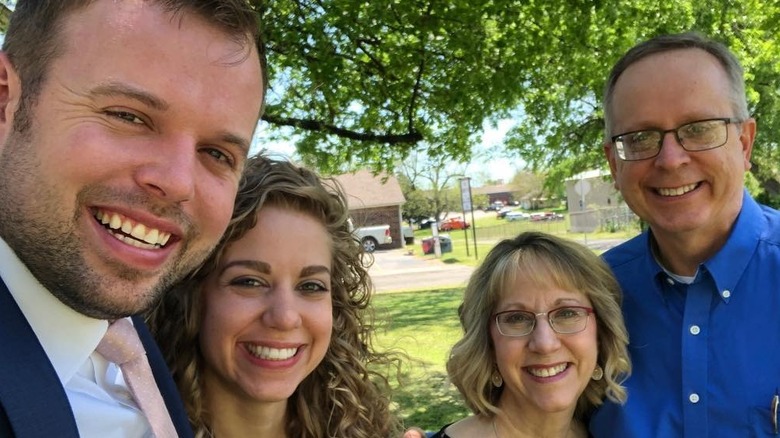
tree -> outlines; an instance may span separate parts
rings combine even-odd
[[[511,184],[517,188],[516,195],[516,200],[528,195],[535,197],[539,197],[543,194],[544,182],[544,178],[541,176],[532,172],[526,171],[521,171],[516,173],[512,180]]]
[[[423,190],[417,189],[403,173],[396,174],[396,176],[406,201],[403,206],[402,215],[405,220],[410,221],[412,220],[417,221],[433,216],[433,207],[431,202]]]
[[[9,2],[5,2],[0,5],[0,32],[5,33],[8,26],[11,13],[11,10],[7,4],[5,4]]]
[[[422,147],[456,162],[469,162],[474,145],[479,143],[483,125],[511,117],[516,123],[506,142],[507,152],[529,164],[531,171],[545,170],[547,186],[560,187],[564,179],[585,170],[607,167],[602,154],[603,118],[600,102],[607,71],[620,55],[637,42],[658,34],[697,30],[728,44],[745,66],[750,108],[759,124],[752,171],[762,189],[762,201],[780,199],[780,92],[780,40],[776,24],[780,18],[780,3],[760,0],[628,0],[617,3],[600,0],[537,1],[503,0],[253,0],[263,23],[262,33],[267,43],[271,84],[262,131],[268,140],[293,138],[304,162],[328,174],[366,166],[392,172],[397,164]]]
[[[454,165],[445,157],[441,155],[423,155],[425,151],[412,153],[408,159],[398,166],[398,179],[407,202],[412,198],[413,204],[404,206],[404,210],[426,217],[431,216],[438,222],[445,217],[448,212],[461,210],[460,188],[457,184],[458,179],[465,174],[467,164]]]
[[[273,80],[266,120],[273,126],[295,126],[298,151],[323,169],[365,165],[387,170],[421,145],[445,145],[436,151],[443,156],[468,160],[473,145],[478,143],[484,120],[494,122],[511,114],[520,114],[505,147],[525,161],[534,170],[546,170],[548,186],[559,186],[565,178],[593,167],[605,168],[601,148],[603,124],[600,102],[606,73],[614,61],[637,41],[662,33],[698,30],[728,44],[745,65],[751,108],[760,125],[754,156],[754,173],[766,190],[777,193],[778,141],[780,130],[780,98],[777,91],[780,75],[778,38],[776,30],[780,9],[775,2],[722,0],[627,1],[616,4],[599,0],[577,0],[554,2],[525,2],[510,0],[412,0],[379,2],[356,0],[273,0],[265,2],[262,9]]]

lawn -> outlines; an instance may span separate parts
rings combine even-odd
[[[381,294],[375,295],[374,302],[377,318],[384,328],[377,333],[378,347],[403,351],[410,357],[404,365],[400,382],[394,382],[393,399],[406,426],[417,426],[427,430],[438,430],[443,426],[469,414],[456,389],[447,382],[445,363],[450,347],[459,339],[461,332],[456,312],[462,298],[463,289],[451,289]]]
[[[496,243],[503,239],[514,237],[525,231],[540,231],[556,235],[583,243],[607,239],[620,239],[625,240],[635,236],[640,232],[638,225],[612,232],[602,231],[591,233],[569,233],[569,227],[568,214],[563,220],[551,221],[507,221],[503,219],[498,219],[492,216],[476,219],[476,236],[477,246],[475,254],[474,247],[474,239],[475,233],[473,229],[463,230],[454,230],[443,234],[448,235],[452,241],[452,252],[442,253],[442,261],[446,263],[460,263],[473,266],[478,265],[485,256]],[[431,237],[430,229],[414,230],[415,242],[412,248],[417,256],[425,258],[435,258],[433,254],[423,255],[421,245],[423,239]]]

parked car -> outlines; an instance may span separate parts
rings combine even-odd
[[[530,213],[530,221],[547,221],[562,220],[565,218],[562,214],[551,212],[539,212],[535,213]]]
[[[526,220],[530,218],[530,215],[526,213],[518,211],[510,211],[505,214],[505,217],[507,221],[517,221]]]
[[[353,233],[360,242],[363,247],[364,251],[370,253],[375,251],[380,244],[392,244],[392,238],[390,230],[390,225],[386,224],[374,226],[367,226],[355,228],[354,227],[351,219],[349,219],[349,226]]]
[[[505,218],[508,213],[513,211],[512,209],[508,208],[503,208],[497,211],[496,217],[499,219]]]
[[[489,205],[483,210],[488,211],[497,211],[501,210],[504,206],[503,202],[499,201],[495,201]]]
[[[430,217],[428,218],[421,219],[418,223],[419,225],[419,229],[430,229],[432,224],[436,222],[435,218]]]
[[[470,224],[460,217],[454,217],[445,220],[440,223],[439,228],[440,230],[445,231],[467,229],[470,227]]]

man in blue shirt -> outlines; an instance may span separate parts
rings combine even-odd
[[[624,309],[634,370],[626,385],[630,394],[624,406],[607,403],[594,414],[589,427],[594,437],[771,437],[778,433],[777,397],[780,380],[780,212],[757,204],[744,189],[744,173],[749,170],[756,123],[748,113],[741,67],[730,50],[695,33],[657,37],[632,48],[614,67],[607,83],[604,102],[607,138],[604,147],[615,183],[630,208],[650,226],[647,232],[604,254],[625,291]]]

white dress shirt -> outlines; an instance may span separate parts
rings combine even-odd
[[[0,275],[35,333],[63,385],[72,409],[80,435],[87,438],[135,438],[152,436],[148,421],[135,403],[122,377],[118,366],[105,360],[95,349],[107,330],[108,322],[87,317],[66,306],[41,285],[2,238],[0,238]]]

